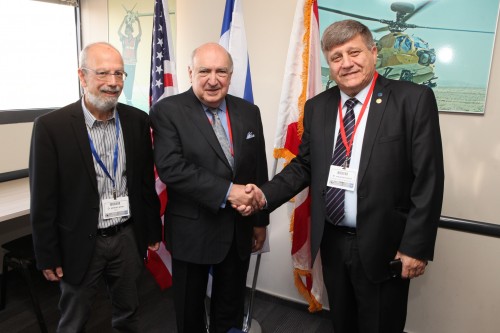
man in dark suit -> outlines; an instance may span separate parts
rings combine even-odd
[[[201,46],[193,52],[189,72],[192,88],[183,93],[163,99],[153,106],[150,113],[153,127],[155,161],[159,177],[168,187],[168,200],[165,216],[165,237],[173,258],[173,274],[174,302],[179,333],[200,333],[206,331],[204,321],[205,314],[204,305],[209,269],[213,266],[213,279],[210,309],[210,332],[226,332],[233,327],[242,328],[246,279],[251,251],[261,249],[266,236],[267,214],[259,214],[249,217],[242,217],[230,205],[247,205],[253,199],[253,192],[247,194],[243,185],[252,182],[263,184],[268,178],[262,124],[258,107],[239,98],[227,94],[233,69],[232,60],[228,52],[218,44],[210,43]]]
[[[118,103],[126,74],[123,70],[123,61],[119,52],[108,43],[96,43],[85,47],[80,56],[79,79],[85,93],[81,100],[36,119],[34,124],[30,155],[31,219],[37,264],[48,281],[59,281],[61,292],[59,306],[61,314],[57,332],[82,332],[89,317],[91,306],[100,281],[103,277],[110,293],[113,309],[112,327],[121,332],[138,332],[138,301],[137,282],[147,248],[157,250],[161,239],[161,221],[159,215],[159,203],[154,184],[153,158],[149,118],[143,111]]]
[[[310,186],[311,197],[311,255],[313,259],[321,252],[323,271],[335,333],[367,332],[390,333],[401,333],[405,325],[409,280],[423,274],[428,260],[433,259],[434,247],[442,203],[444,176],[442,151],[437,106],[432,90],[425,86],[407,82],[389,80],[376,74],[377,49],[369,29],[357,21],[347,20],[334,23],[325,30],[322,39],[322,48],[337,86],[327,90],[306,102],[304,116],[304,132],[297,157],[268,183],[261,187],[269,210],[275,209],[305,187]],[[394,259],[393,268],[402,265],[401,276],[391,270],[390,262]],[[354,119],[347,113],[354,113]]]

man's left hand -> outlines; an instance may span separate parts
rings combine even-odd
[[[406,255],[398,251],[395,259],[400,259],[402,263],[402,271],[401,278],[411,279],[419,276],[424,274],[427,263],[427,261],[417,259]]]
[[[252,252],[255,252],[261,250],[264,244],[266,237],[266,227],[254,227],[253,230]]]

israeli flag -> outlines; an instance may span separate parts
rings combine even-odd
[[[231,55],[233,60],[233,72],[229,89],[229,94],[245,99],[253,104],[253,95],[247,46],[246,36],[242,9],[241,0],[227,0],[225,8],[220,40],[219,44],[223,46]]]

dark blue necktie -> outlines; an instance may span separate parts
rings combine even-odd
[[[333,187],[328,187],[325,197],[326,207],[326,214],[332,224],[337,225],[344,219],[344,208],[345,190]],[[358,100],[352,97],[345,102],[346,110],[343,120],[346,137],[348,143],[350,142],[355,126],[355,121],[354,106],[357,104]],[[346,160],[346,148],[343,143],[340,130],[339,131],[335,148],[332,158],[332,162],[331,165],[342,166]],[[345,167],[349,167],[349,161],[348,160]]]

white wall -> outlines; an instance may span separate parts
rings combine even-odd
[[[1,158],[0,169],[0,173],[10,172],[12,171],[26,169],[28,169],[29,149],[33,124],[31,123],[21,123],[17,124],[10,124],[0,125],[0,154]]]
[[[427,332],[458,333],[480,332],[489,333],[499,332],[500,322],[499,310],[500,304],[500,239],[481,236],[448,230],[440,229],[437,237],[435,260],[429,266],[428,272],[423,277],[413,281],[410,290],[409,314],[407,325],[407,332]],[[500,186],[500,137],[498,129],[500,122],[500,94],[500,38],[496,37],[494,52],[484,116],[456,114],[441,114],[440,118],[445,162],[445,194],[442,215],[492,223],[500,224],[500,210],[498,190]]]
[[[500,265],[500,240],[493,238],[440,229],[438,235],[435,261],[431,263],[425,276],[411,282],[407,332],[468,333],[472,332],[493,333],[500,327],[499,305],[500,295]],[[498,134],[500,95],[500,53],[497,39],[488,93],[485,115],[440,114],[441,125],[444,148],[446,181],[443,215],[500,224],[500,210],[498,190],[500,182],[500,138]],[[273,164],[272,153],[278,106],[291,27],[296,2],[289,0],[244,0],[243,4],[251,66],[255,101],[260,106],[263,119],[270,173]],[[225,0],[177,0],[177,53],[179,86],[181,91],[189,87],[187,68],[191,51],[200,44],[209,41],[217,41],[219,36]],[[289,221],[286,205],[272,214],[270,230],[271,252],[263,255],[257,288],[264,292],[300,302],[304,302],[295,289],[291,273]],[[82,0],[82,20],[85,43],[107,39],[107,11],[106,0]],[[30,129],[25,129],[24,135],[30,137]],[[0,126],[0,140],[5,127]],[[10,152],[3,152],[2,156],[10,156]]]
[[[81,11],[82,41],[83,46],[94,42],[107,41],[108,39],[108,10],[107,1],[89,0],[81,0]]]

